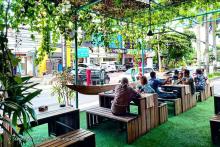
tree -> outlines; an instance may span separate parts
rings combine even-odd
[[[194,50],[192,46],[192,39],[195,39],[195,35],[191,32],[185,32],[185,35],[180,34],[176,33],[161,34],[159,39],[152,39],[149,43],[153,49],[157,52],[158,48],[158,43],[160,46],[160,50],[164,56],[165,54],[166,58],[167,56],[166,61],[169,66],[172,63],[174,63],[175,68],[178,64],[179,63],[185,61],[186,63],[190,63],[193,58],[194,52]],[[156,38],[156,37],[157,36],[153,37]]]

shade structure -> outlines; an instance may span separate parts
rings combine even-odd
[[[78,10],[86,9],[88,8],[92,11],[96,12],[109,17],[116,18],[124,18],[133,16],[138,13],[149,7],[149,0],[122,0],[122,1],[117,3],[113,0],[69,0],[70,4],[75,8]],[[62,1],[56,0],[50,0],[56,3],[60,3]]]

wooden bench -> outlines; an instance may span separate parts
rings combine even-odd
[[[168,119],[168,110],[167,103],[160,102],[158,105],[158,110],[159,120],[159,124],[161,124],[165,123]]]
[[[137,138],[139,137],[139,135],[138,128],[139,128],[138,124],[137,115],[131,114],[130,114],[123,116],[117,116],[112,114],[111,109],[102,107],[94,107],[96,108],[91,108],[87,110],[86,109],[87,123],[87,128],[90,128],[94,126],[95,125],[99,124],[101,119],[99,118],[106,118],[118,121],[126,124],[126,126],[127,132],[126,130],[127,136],[127,143],[131,143],[132,142]]]
[[[211,119],[210,120],[210,124],[211,132],[211,136],[213,144],[218,145],[219,147],[220,143],[220,115],[216,115]]]
[[[213,96],[214,96],[214,86],[212,84],[210,87],[210,95]]]
[[[201,102],[206,100],[206,95],[205,90],[201,90],[203,91],[199,91],[199,94],[198,101]]]
[[[95,134],[87,130],[79,129],[77,129],[77,130],[69,132],[63,135],[57,137],[53,139],[47,141],[41,144],[37,145],[39,147],[67,147],[71,146],[76,147],[95,147]]]
[[[161,102],[172,102],[174,105],[174,115],[180,115],[178,114],[182,113],[181,105],[182,107],[181,103],[181,99],[180,98],[174,99],[167,99],[159,98],[157,99]]]

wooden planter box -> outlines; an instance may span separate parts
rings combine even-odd
[[[220,143],[220,115],[216,115],[211,119],[210,120],[210,124],[211,132],[211,136],[213,144],[218,145],[219,147]]]
[[[159,124],[161,124],[165,123],[168,119],[168,108],[166,103],[159,103],[158,108],[159,120]]]
[[[220,96],[216,96],[218,95],[214,96],[214,100],[215,114],[216,114],[220,113]]]

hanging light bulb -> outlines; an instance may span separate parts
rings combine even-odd
[[[150,29],[147,34],[147,36],[153,36],[154,34],[152,30]]]
[[[154,34],[152,30],[151,29],[151,5],[149,0],[149,26],[150,28],[147,34],[147,36],[153,36]]]

